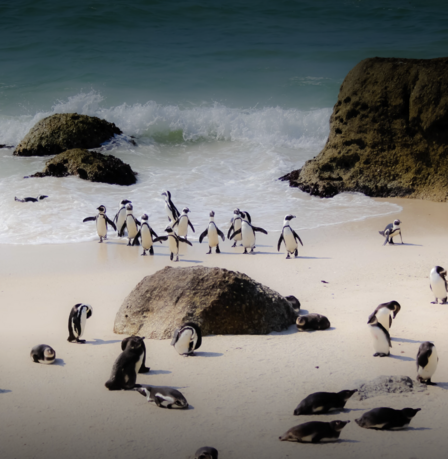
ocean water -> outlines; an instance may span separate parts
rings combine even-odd
[[[235,206],[250,212],[256,225],[279,232],[285,213],[296,214],[293,226],[298,230],[399,212],[398,205],[377,202],[360,194],[346,193],[324,200],[309,196],[276,179],[301,166],[323,148],[329,132],[329,118],[341,84],[348,71],[361,60],[373,56],[416,58],[445,57],[448,43],[448,5],[438,1],[283,1],[269,2],[151,1],[118,2],[102,1],[53,2],[41,1],[0,2],[0,145],[16,146],[37,121],[54,113],[75,112],[100,117],[117,124],[126,135],[104,146],[104,151],[125,160],[138,174],[138,183],[130,187],[91,183],[75,178],[22,178],[42,169],[47,158],[13,158],[11,148],[0,148],[0,244],[35,244],[85,241],[96,239],[94,223],[82,223],[82,218],[95,215],[97,206],[105,204],[112,219],[122,198],[132,199],[137,217],[147,212],[151,226],[161,234],[167,222],[161,193],[168,188],[178,208],[189,207],[197,236],[207,225],[209,211],[214,209],[218,226],[227,230]],[[46,194],[49,198],[37,204],[15,203],[14,197],[34,196]],[[138,146],[126,142],[126,136],[134,136]]]

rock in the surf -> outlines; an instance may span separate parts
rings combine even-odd
[[[219,268],[197,267],[176,268],[166,267],[150,276],[145,277],[125,299],[116,316],[114,328],[115,333],[132,335],[137,334],[150,338],[161,339],[171,338],[176,328],[181,324],[187,322],[194,322],[200,326],[203,335],[218,334],[265,334],[286,329],[295,322],[297,315],[289,302],[281,295],[244,274]]]

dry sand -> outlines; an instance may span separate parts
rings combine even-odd
[[[300,258],[285,261],[285,252],[275,250],[279,234],[259,235],[256,255],[241,255],[242,248],[231,249],[228,240],[222,246],[222,255],[205,255],[207,244],[194,243],[192,248],[184,246],[179,264],[169,262],[167,245],[157,246],[155,257],[140,257],[141,248],[129,247],[114,239],[105,244],[89,243],[65,245],[1,246],[2,262],[0,269],[1,315],[0,347],[1,351],[0,403],[2,408],[0,454],[2,458],[100,458],[189,458],[202,445],[217,447],[220,459],[249,457],[260,458],[312,457],[321,458],[445,458],[448,442],[445,416],[448,406],[448,332],[448,305],[434,305],[428,279],[430,269],[436,265],[447,267],[448,217],[447,204],[396,199],[404,209],[400,214],[299,233],[305,245],[299,252]],[[178,356],[168,341],[146,340],[150,373],[138,376],[138,383],[170,386],[180,389],[191,405],[190,410],[160,409],[134,391],[109,392],[104,386],[120,348],[121,336],[113,334],[114,316],[125,297],[142,278],[168,265],[183,267],[196,265],[215,266],[243,272],[282,294],[298,296],[305,311],[322,313],[331,320],[331,330],[299,334],[293,325],[288,331],[262,336],[206,336],[196,357],[185,358]],[[420,342],[428,340],[435,342],[441,359],[433,380],[439,385],[412,395],[388,395],[359,402],[350,400],[342,413],[317,416],[293,416],[293,410],[304,397],[312,392],[348,389],[380,375],[416,375],[415,358]],[[311,420],[350,419],[338,443],[311,445],[278,441],[278,437],[292,426]],[[379,303],[396,300],[403,306],[391,328],[392,354],[390,358],[375,358],[366,318]],[[372,431],[359,428],[353,420],[367,410],[379,406],[422,408],[407,430],[395,432]],[[70,308],[79,301],[93,305],[93,317],[86,322],[85,345],[67,343],[67,324]],[[384,246],[378,231],[398,216],[402,221],[404,245]],[[58,363],[49,366],[32,363],[28,355],[33,345],[42,343],[51,345],[57,351]],[[292,224],[299,227],[300,215]]]

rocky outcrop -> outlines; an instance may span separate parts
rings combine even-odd
[[[119,159],[111,155],[107,155],[82,149],[72,149],[59,154],[47,162],[44,170],[33,175],[30,177],[43,177],[47,176],[64,177],[71,175],[76,175],[85,180],[89,180],[93,182],[102,182],[111,184],[126,185],[131,185],[136,183],[136,174],[129,165],[123,162]]]
[[[427,385],[414,381],[409,376],[388,376],[382,375],[368,382],[363,383],[358,387],[358,391],[352,396],[353,400],[364,400],[368,398],[389,394],[397,394],[427,391]]]
[[[98,148],[105,142],[117,135],[122,134],[122,131],[114,124],[96,117],[92,117],[75,113],[67,114],[56,114],[43,119],[37,123],[28,133],[16,148],[13,155],[22,156],[38,156],[58,154],[67,150],[78,148],[91,149]]]
[[[306,162],[303,168],[281,178],[306,192],[323,197],[331,197],[343,191],[355,191],[378,197],[394,196],[418,198],[436,201],[447,201],[448,194],[448,58],[422,60],[391,58],[372,58],[362,61],[351,70],[341,86],[337,102],[330,119],[330,133],[324,149],[313,159]]]
[[[114,327],[114,333],[144,336],[148,338],[164,339],[171,338],[175,329],[184,322],[195,322],[200,326],[203,334],[264,334],[285,329],[295,323],[296,315],[290,303],[276,292],[256,282],[245,274],[218,268],[197,267],[177,268],[168,267],[144,278],[125,299],[116,316]]]

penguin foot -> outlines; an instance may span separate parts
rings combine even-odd
[[[82,344],[83,344],[87,341],[85,340],[81,340],[77,339],[76,342]]]
[[[148,373],[150,370],[150,368],[148,367],[141,367],[139,371],[139,373]]]
[[[236,247],[236,243],[237,245],[236,240],[233,245],[230,247]]]
[[[104,240],[100,237],[99,243],[102,243],[103,241]]]
[[[431,304],[438,304],[438,303],[437,299],[436,301],[432,301]],[[443,303],[442,302],[442,304],[443,304]]]
[[[254,253],[254,248],[256,247],[252,247],[250,253]]]
[[[290,254],[288,253],[286,257],[286,259],[290,259]]]
[[[388,352],[388,354],[384,353],[376,353],[372,356],[377,357],[377,356],[380,357],[386,357],[390,355]]]
[[[205,254],[211,254],[211,247],[210,247],[208,252]]]
[[[140,255],[142,256],[146,256],[146,251],[142,251],[144,252]]]
[[[217,247],[216,245],[215,253],[219,254],[220,253],[221,253],[219,248],[219,244]]]
[[[243,254],[247,254],[247,251],[245,247]]]

